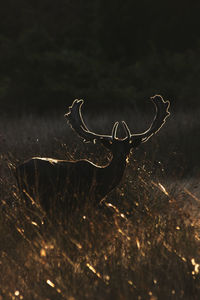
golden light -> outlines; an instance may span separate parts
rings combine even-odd
[[[101,277],[100,273],[96,271],[94,267],[88,263],[86,265],[97,277],[101,278]]]
[[[55,288],[55,284],[51,281],[49,279],[45,282],[53,288]]]
[[[193,259],[192,257],[191,262],[194,267],[194,271],[192,272],[193,276],[195,272],[197,275],[199,272],[200,265],[197,263],[196,264],[194,257]]]

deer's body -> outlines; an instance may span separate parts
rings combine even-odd
[[[59,206],[60,209],[66,209],[70,211],[74,209],[78,200],[79,203],[79,208],[84,205],[87,200],[92,201],[94,205],[98,205],[101,200],[114,188],[119,184],[123,175],[127,161],[113,157],[110,163],[105,166],[98,166],[86,160],[73,161],[59,160],[48,158],[35,157],[27,161],[19,166],[16,171],[17,171],[18,184],[21,190],[26,190],[26,198],[34,199],[38,200],[47,213],[55,204]],[[112,175],[116,173],[116,177]]]
[[[117,138],[117,129],[120,122],[114,124],[111,136],[105,135],[99,135],[89,131],[82,118],[81,111],[83,100],[75,100],[66,115],[68,121],[72,128],[86,141],[94,142],[98,141],[112,153],[112,160],[105,166],[98,166],[87,160],[80,160],[75,162],[63,160],[58,160],[50,158],[44,158],[38,157],[32,158],[16,168],[17,181],[21,192],[29,199],[39,200],[46,212],[57,210],[68,212],[77,207],[82,207],[87,200],[92,201],[94,205],[98,205],[101,200],[114,188],[119,184],[123,175],[126,165],[126,161],[131,149],[136,147],[145,142],[154,134],[159,131],[169,114],[168,110],[169,102],[163,100],[161,96],[155,95],[152,99],[156,108],[156,115],[149,129],[143,133],[139,134],[131,134],[126,122],[122,121],[123,126],[126,133],[126,137],[122,139]]]

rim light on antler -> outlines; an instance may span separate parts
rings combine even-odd
[[[119,121],[114,123],[111,136],[107,135],[103,135],[94,133],[88,129],[83,119],[81,109],[84,102],[81,98],[81,100],[76,99],[73,103],[69,108],[69,112],[65,116],[67,119],[70,126],[78,133],[80,137],[84,139],[84,141],[89,142],[96,140],[111,140],[117,139],[117,132]],[[130,144],[134,143],[134,139],[141,140],[141,144],[147,141],[150,137],[158,132],[165,123],[167,118],[170,114],[168,110],[170,105],[170,101],[164,101],[161,95],[156,95],[150,98],[154,104],[156,112],[154,119],[149,128],[145,132],[137,134],[134,133],[132,134],[126,122],[122,120],[122,122],[126,135],[124,139],[129,139]]]

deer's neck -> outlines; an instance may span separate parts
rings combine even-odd
[[[126,157],[117,157],[113,156],[112,160],[110,162],[107,166],[100,169],[99,172],[97,180],[99,182],[97,182],[99,193],[103,197],[119,184],[123,176],[126,165]]]
[[[109,165],[105,168],[107,173],[110,175],[110,179],[114,179],[112,180],[117,184],[121,181],[126,165],[126,157],[118,157],[113,156],[112,160],[111,160]]]

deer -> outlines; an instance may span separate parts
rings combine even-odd
[[[118,138],[117,133],[119,122],[115,122],[112,129],[111,135],[98,134],[89,130],[84,121],[82,115],[82,106],[85,101],[76,99],[69,108],[69,112],[64,115],[68,123],[84,142],[98,142],[112,153],[112,157],[106,165],[102,166],[97,165],[90,161],[85,159],[74,161],[62,160],[43,157],[33,157],[21,164],[16,169],[16,175],[19,188],[23,195],[30,200],[38,200],[44,210],[47,214],[55,210],[59,210],[67,214],[77,207],[81,208],[87,201],[91,201],[94,206],[98,206],[101,201],[119,184],[122,179],[126,166],[128,157],[132,149],[136,148],[141,144],[146,142],[154,135],[158,132],[165,123],[170,114],[168,109],[170,105],[170,101],[164,101],[161,95],[154,95],[151,99],[155,107],[155,116],[149,128],[143,133],[132,134],[126,122],[121,121],[125,134],[125,138]]]

